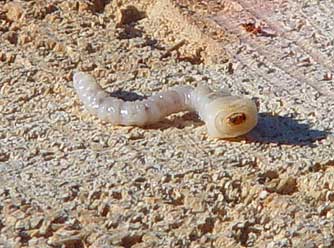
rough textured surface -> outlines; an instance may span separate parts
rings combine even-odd
[[[173,1],[169,0],[105,1],[72,1],[53,0],[49,1],[0,1],[0,247],[286,247],[334,247],[334,164],[333,51],[333,1]],[[132,91],[145,95],[179,84],[196,86],[202,81],[217,89],[227,87],[235,94],[241,94],[259,98],[261,105],[260,123],[256,129],[246,137],[234,140],[212,140],[207,138],[203,125],[193,114],[183,113],[172,116],[158,124],[147,128],[113,127],[94,118],[83,109],[74,92],[71,80],[74,69],[89,71],[111,92],[117,90],[114,94],[127,99],[139,98]]]

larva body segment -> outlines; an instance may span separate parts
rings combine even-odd
[[[140,101],[139,100],[131,102],[122,100],[108,95],[101,87],[94,78],[87,74],[82,72],[76,72],[74,75],[74,87],[79,97],[89,112],[96,115],[101,119],[109,122],[115,125],[126,125],[143,126],[157,122],[170,114],[182,111],[196,111],[199,115],[201,119],[205,122],[209,136],[219,138],[226,138],[239,136],[248,132],[256,126],[257,122],[257,108],[255,102],[249,99],[230,95],[220,92],[213,92],[208,86],[201,86],[194,88],[187,86],[179,86],[167,91],[159,93]]]

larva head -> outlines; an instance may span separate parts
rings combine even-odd
[[[227,96],[218,98],[207,104],[205,109],[204,120],[206,124],[209,136],[217,138],[230,138],[239,136],[247,133],[256,126],[257,122],[257,107],[255,102],[250,99],[232,96]]]

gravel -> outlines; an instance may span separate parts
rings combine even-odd
[[[334,203],[334,136],[333,80],[331,76],[334,20],[331,14],[334,3],[327,1],[305,3],[288,0],[284,5],[241,0],[222,5],[212,0],[206,5],[190,1],[148,0],[126,1],[21,1],[4,1],[0,6],[0,247],[290,247],[334,247]],[[109,92],[128,98],[148,95],[175,85],[195,85],[205,83],[216,89],[227,88],[234,94],[240,94],[258,98],[260,103],[260,121],[254,131],[244,137],[230,140],[214,140],[208,138],[203,123],[193,113],[178,113],[148,128],[126,127],[114,127],[97,119],[84,110],[73,90],[72,76],[75,69],[87,71],[96,77]],[[258,25],[275,35],[269,37],[245,31],[240,23],[251,23],[255,18]],[[269,11],[276,8],[275,14]]]

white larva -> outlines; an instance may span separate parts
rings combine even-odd
[[[74,87],[80,99],[88,111],[103,120],[111,123],[114,125],[126,125],[143,126],[157,122],[170,114],[182,111],[196,111],[202,120],[205,122],[209,136],[216,138],[228,138],[240,136],[248,132],[256,126],[257,122],[257,107],[254,101],[244,97],[233,96],[218,92],[213,92],[208,86],[199,86],[195,88],[188,86],[181,86],[173,88],[167,91],[156,94],[145,99],[131,102],[122,100],[108,95],[101,87],[92,76],[82,72],[76,72],[73,77],[74,83]]]

